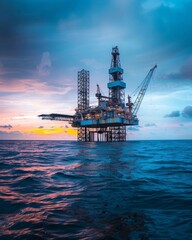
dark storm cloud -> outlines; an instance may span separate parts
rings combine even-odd
[[[42,78],[46,77],[46,81],[53,82],[54,77],[54,84],[57,85],[57,77],[59,80],[63,74],[64,76],[64,66],[74,61],[71,56],[73,53],[72,49],[73,49],[75,45],[83,44],[82,39],[74,36],[74,33],[86,29],[89,24],[88,18],[91,17],[91,13],[88,9],[94,9],[99,11],[99,7],[102,7],[101,0],[94,4],[94,1],[62,0],[47,1],[43,0],[35,1],[27,1],[19,0],[15,1],[9,0],[0,0],[0,62],[3,69],[0,73],[2,79],[0,80],[6,82],[24,78],[37,79],[38,77]],[[46,60],[46,58],[41,55],[47,53],[46,52],[54,56],[54,67],[52,70],[52,77],[50,74],[50,68],[53,66],[51,60]],[[79,56],[81,54],[78,49]],[[67,74],[65,71],[65,75],[67,78]],[[40,60],[41,56],[42,56],[41,63]]]
[[[2,62],[5,72],[3,78],[9,79],[17,75],[17,77],[21,78],[30,74],[32,75],[32,71],[36,69],[37,64],[39,64],[39,57],[43,52],[50,51],[54,51],[64,45],[58,30],[58,24],[61,19],[68,19],[69,16],[77,6],[76,1],[63,0],[47,1],[42,0],[36,1],[27,1],[19,0],[15,1],[9,0],[1,0],[0,3],[0,61]],[[44,73],[48,70],[44,65]]]
[[[140,44],[144,52],[143,42],[149,53],[149,48],[159,46],[159,48],[166,46],[187,48],[191,46],[192,32],[187,30],[192,28],[192,21],[190,21],[192,3],[189,1],[183,1],[182,7],[177,7],[177,3],[175,3],[176,7],[172,7],[168,4],[161,4],[156,8],[146,12],[143,5],[146,1],[120,0],[106,1],[100,0],[95,1],[85,0],[80,1],[74,0],[61,0],[47,1],[43,0],[35,1],[27,1],[19,0],[15,1],[7,0],[1,0],[0,3],[0,46],[1,57],[5,56],[18,57],[32,57],[18,66],[22,67],[33,65],[41,53],[46,51],[55,52],[63,54],[62,48],[66,51],[71,48],[71,44],[82,46],[84,43],[87,48],[89,46],[85,43],[96,44],[97,40],[108,37],[116,32],[121,38],[134,40],[141,39]],[[126,27],[129,23],[129,28]],[[15,66],[13,61],[12,66]]]
[[[30,45],[31,42],[35,43],[36,40],[42,38],[45,40],[47,35],[49,31],[54,30],[51,27],[56,24],[60,18],[66,18],[69,13],[75,8],[75,1],[64,0],[46,1],[42,0],[36,1],[27,1],[19,0],[15,1],[9,0],[1,0],[0,3],[1,14],[0,17],[0,41],[3,46],[1,47],[6,47],[6,51],[10,52],[14,50],[18,52],[25,49],[25,44],[22,49],[22,44],[26,43]],[[16,48],[19,47],[19,49]]]
[[[0,125],[0,128],[7,129],[11,129],[12,127],[10,124],[8,125]]]
[[[182,3],[175,1],[173,5],[174,6],[162,4],[154,10],[148,13],[147,17],[149,26],[151,25],[154,35],[153,41],[154,40],[159,44],[164,44],[169,45],[171,51],[171,48],[174,52],[178,52],[180,50],[191,48],[192,36],[192,32],[188,29],[192,29],[191,13],[192,3],[191,1],[182,1]],[[161,47],[161,45],[158,46]]]
[[[192,118],[192,106],[186,106],[183,110],[182,112],[182,116],[186,118]]]
[[[167,118],[180,117],[180,111],[173,111],[169,114],[167,114],[163,117]]]
[[[145,0],[138,1],[132,0],[99,0],[95,1],[91,0],[57,0],[51,1],[39,0],[29,1],[19,0],[15,1],[9,0],[0,0],[0,61],[4,69],[3,75],[1,74],[3,81],[25,78],[34,78],[38,81],[44,79],[48,82],[52,82],[56,85],[58,84],[57,80],[63,76],[67,76],[67,69],[73,66],[78,66],[82,59],[91,55],[98,59],[103,59],[103,49],[113,43],[124,41],[129,44],[133,41],[133,49],[129,46],[129,50],[137,59],[141,56],[141,61],[155,61],[160,59],[161,55],[166,58],[170,51],[174,54],[181,50],[190,48],[192,39],[192,33],[186,29],[192,29],[192,21],[190,21],[192,2],[184,0],[178,8],[176,1],[174,8],[171,4],[160,3],[156,8],[145,10],[144,6]],[[42,54],[49,53],[51,60],[44,60]],[[150,56],[155,53],[155,57]]]
[[[168,75],[168,78],[171,79],[188,79],[192,80],[192,57],[190,57],[186,62],[180,69],[180,71],[176,73],[172,73]]]
[[[1,55],[12,56],[22,56],[29,53],[38,53],[39,50],[44,50],[55,47],[57,49],[60,38],[59,40],[58,26],[61,21],[65,22],[70,21],[71,15],[78,16],[79,18],[88,12],[88,8],[92,6],[91,1],[65,0],[61,0],[47,1],[43,0],[35,1],[27,1],[19,0],[15,1],[9,0],[0,0],[0,31]],[[64,30],[69,30],[70,25],[66,26],[65,24]],[[85,19],[82,17],[83,21]]]

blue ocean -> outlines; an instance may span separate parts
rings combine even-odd
[[[83,143],[72,141],[0,141],[0,240],[23,239],[52,240],[56,239],[99,240],[157,240],[192,240],[192,141],[188,140],[179,141],[133,141],[117,143]]]

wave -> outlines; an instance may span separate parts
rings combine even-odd
[[[133,240],[142,239],[171,239],[178,240],[183,239],[187,240],[191,239],[192,199],[192,193],[191,189],[192,183],[192,166],[190,158],[192,154],[191,141],[139,141],[124,143],[110,144],[94,143],[80,143],[68,141],[16,141],[8,142],[4,141],[1,145],[0,157],[1,161],[0,193],[1,231],[0,239],[106,239],[129,239]]]

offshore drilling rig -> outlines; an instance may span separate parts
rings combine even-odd
[[[97,85],[97,90],[95,95],[98,100],[98,106],[90,106],[89,101],[89,94],[90,78],[89,71],[84,70],[84,69],[78,72],[78,105],[74,115],[58,114],[53,113],[51,114],[43,114],[39,115],[42,119],[62,121],[68,121],[72,126],[77,128],[78,132],[77,137],[79,142],[93,142],[97,141],[102,142],[115,142],[126,141],[126,126],[131,126],[138,125],[139,121],[137,117],[137,113],[149,84],[155,69],[156,69],[157,65],[150,69],[147,75],[140,85],[137,88],[138,94],[134,102],[131,101],[131,97],[128,95],[127,103],[125,103],[125,92],[126,84],[123,80],[123,70],[121,67],[118,46],[112,48],[112,56],[111,65],[109,71],[109,81],[107,85],[109,90],[109,95],[107,96],[102,95],[99,85]]]

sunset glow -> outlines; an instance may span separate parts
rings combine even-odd
[[[77,130],[73,128],[69,127],[68,128],[55,127],[53,128],[49,129],[39,128],[35,128],[28,131],[30,132],[38,135],[42,135],[57,134],[61,134],[61,133],[69,135],[76,136],[77,134]]]
[[[121,65],[124,70],[124,80],[127,85],[126,99],[142,81],[151,67],[157,64],[158,66],[138,113],[140,124],[139,128],[129,128],[127,139],[192,139],[192,50],[192,36],[191,31],[192,27],[191,14],[192,2],[187,0],[182,1],[160,0],[155,1],[150,0],[136,1],[119,0],[105,1],[78,1],[60,0],[44,2],[18,0],[11,3],[3,0],[0,5],[0,22],[1,26],[0,45],[0,139],[64,139],[76,139],[77,131],[69,126],[67,122],[42,121],[37,115],[42,114],[56,113],[74,114],[77,106],[77,72],[82,69],[90,70],[90,103],[94,105],[98,102],[95,97],[96,84],[99,84],[104,94],[108,94],[107,84],[109,80],[108,71],[111,58],[111,47],[118,45],[120,52]],[[114,12],[118,13],[116,17],[112,16]],[[135,96],[131,96],[133,101]]]

